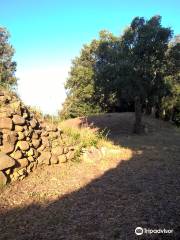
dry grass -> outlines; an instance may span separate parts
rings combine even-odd
[[[148,228],[161,228],[174,229],[174,236],[168,236],[168,239],[180,239],[180,210],[178,206],[180,205],[180,179],[179,175],[180,171],[180,133],[178,129],[165,122],[149,118],[144,119],[149,129],[149,134],[141,136],[133,135],[131,129],[133,122],[133,116],[130,112],[125,114],[108,114],[104,116],[99,116],[90,117],[87,121],[88,125],[92,127],[92,122],[101,131],[106,126],[110,131],[108,137],[111,144],[116,144],[121,151],[121,156],[113,159],[110,157],[101,161],[73,163],[72,162],[62,165],[44,167],[34,172],[27,178],[20,182],[14,183],[3,190],[0,195],[0,230],[1,232],[0,239],[21,240],[32,240],[36,239],[41,240],[71,240],[99,240],[120,239],[136,240],[134,232],[135,227],[140,226]],[[67,121],[72,128],[72,120],[75,127],[82,127],[81,122],[76,119]],[[154,236],[150,239],[165,239],[163,235]]]

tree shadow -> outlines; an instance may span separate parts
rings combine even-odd
[[[123,240],[148,239],[180,239],[180,208],[178,208],[180,201],[179,193],[180,187],[180,182],[179,173],[180,167],[177,162],[173,165],[160,161],[151,161],[145,158],[143,154],[135,155],[128,161],[121,161],[117,167],[108,171],[102,176],[98,178],[79,190],[66,195],[60,198],[55,201],[44,204],[35,203],[28,206],[1,211],[0,216],[0,239],[5,240],[87,240],[114,240],[118,239]],[[136,227],[141,227],[149,229],[173,229],[175,234],[148,234],[144,234],[141,236],[136,236],[134,232]]]
[[[171,123],[148,116],[144,115],[143,120],[144,124],[147,126],[148,132],[145,134],[138,135],[133,133],[134,117],[134,113],[130,112],[124,113],[110,113],[85,117],[80,118],[79,122],[77,127],[81,128],[85,126],[103,133],[106,135],[107,139],[111,140],[114,144],[122,146],[127,147],[133,150],[139,150],[145,147],[154,148],[158,149],[158,146],[162,147],[166,145],[180,145],[180,133],[176,131],[174,126]]]
[[[7,210],[1,208],[0,219],[0,239],[3,240],[104,240],[113,240],[158,239],[180,239],[180,179],[179,174],[180,170],[179,151],[175,151],[179,148],[180,137],[178,132],[178,134],[167,126],[166,130],[155,122],[156,127],[155,131],[151,131],[149,135],[141,137],[132,134],[128,131],[133,119],[127,120],[121,129],[116,132],[119,128],[114,121],[110,114],[109,118],[113,121],[107,121],[110,122],[112,134],[109,138],[124,147],[130,147],[134,154],[129,160],[120,161],[117,167],[106,172],[100,177],[94,180],[82,188],[66,195],[46,204],[35,203],[25,207],[14,208]],[[134,232],[136,227],[141,227],[149,229],[174,229],[174,234],[144,234],[140,236],[136,236]],[[103,129],[103,127],[108,125],[106,120],[99,120],[99,115],[96,122],[91,118],[87,118],[88,124],[95,122],[94,126]]]

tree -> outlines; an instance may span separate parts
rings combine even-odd
[[[14,50],[8,41],[10,36],[8,32],[5,28],[0,27],[0,85],[3,86],[14,86],[17,84],[17,80],[15,76],[16,66],[16,61],[15,63],[12,59],[14,54]]]
[[[164,109],[165,113],[165,120],[171,120],[175,122],[176,124],[180,125],[180,42],[176,36],[170,44],[169,43],[169,48],[166,54],[167,60],[167,65],[166,74],[167,72],[165,79],[167,85],[168,93],[167,95],[163,97],[162,102],[162,108]]]
[[[92,43],[88,45],[84,45],[79,57],[77,57],[73,60],[71,69],[69,74],[69,78],[67,80],[65,86],[66,91],[67,89],[67,97],[64,104],[63,103],[63,108],[60,114],[62,118],[74,117],[87,115],[94,112],[95,113],[99,111],[94,98],[95,96],[94,86],[93,81],[94,77],[93,66],[95,60],[94,57],[94,52],[96,48],[97,43],[98,42],[94,41]]]
[[[127,97],[134,98],[135,106],[135,117],[134,132],[139,133],[143,130],[142,119],[142,104],[146,102],[152,102],[152,104],[158,103],[164,95],[166,90],[166,85],[164,79],[166,73],[165,73],[164,69],[166,65],[166,52],[168,48],[168,44],[172,36],[172,30],[161,26],[161,16],[155,16],[147,21],[143,18],[136,17],[132,22],[130,26],[124,33],[121,40],[124,61],[126,64],[125,69],[126,67],[127,71],[125,71],[126,76],[120,80],[120,84],[124,89],[127,93]]]
[[[84,45],[82,49],[79,57],[77,57],[73,60],[71,69],[69,75],[69,77],[66,82],[65,87],[67,93],[67,97],[63,105],[63,109],[60,112],[61,117],[64,118],[83,116],[99,113],[106,110],[105,105],[103,100],[104,90],[96,89],[95,80],[96,79],[95,74],[96,74],[95,69],[95,65],[97,61],[97,50],[100,44],[106,40],[104,36],[109,37],[109,42],[112,36],[113,35],[105,31],[100,31],[100,40],[93,40],[89,45]]]
[[[126,102],[129,107],[134,103],[135,117],[134,132],[138,133],[142,132],[144,127],[142,121],[142,107],[143,105],[150,114],[152,107],[156,107],[157,115],[161,115],[165,103],[173,99],[175,105],[178,105],[179,100],[179,87],[178,83],[179,75],[179,46],[179,37],[178,36],[170,43],[172,36],[172,30],[161,26],[161,16],[154,16],[148,20],[138,17],[134,18],[129,27],[127,27],[121,37],[115,37],[112,33],[105,31],[100,31],[100,36],[98,40],[93,40],[89,45],[85,45],[80,56],[74,60],[69,79],[66,82],[67,96],[62,113],[66,112],[68,117],[79,116],[85,114],[89,115],[95,112],[109,112],[117,106],[122,107],[122,103]],[[173,87],[174,82],[176,87]]]

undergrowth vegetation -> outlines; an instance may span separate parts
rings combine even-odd
[[[76,146],[76,158],[74,159],[78,160],[81,154],[84,150],[85,149],[87,149],[91,147],[98,148],[105,147],[111,149],[117,149],[120,147],[115,146],[112,141],[108,140],[108,131],[104,130],[105,131],[98,131],[87,127],[85,128],[81,128],[70,126],[65,121],[59,123],[59,127],[62,129],[63,133],[67,136],[66,143],[69,145]]]

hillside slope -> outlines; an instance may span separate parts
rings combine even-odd
[[[180,239],[180,164],[180,133],[178,129],[165,122],[149,118],[144,119],[149,128],[149,132],[147,135],[139,136],[131,134],[131,127],[133,123],[133,115],[129,113],[121,114],[112,114],[90,117],[84,121],[84,119],[67,120],[66,124],[72,126],[93,125],[100,129],[107,127],[110,131],[108,136],[114,143],[122,148],[122,155],[118,160],[97,161],[93,162],[69,163],[63,165],[51,166],[47,167],[43,166],[40,170],[34,172],[27,178],[20,182],[15,182],[10,186],[6,187],[0,195],[0,239],[22,240],[26,239],[31,240],[35,239],[52,240],[63,239],[72,240],[81,239],[94,240],[125,239],[132,240],[136,239],[134,231],[137,226],[154,229],[165,228],[174,230],[173,235],[167,235],[168,239]],[[167,239],[162,235],[154,235],[145,239]]]

